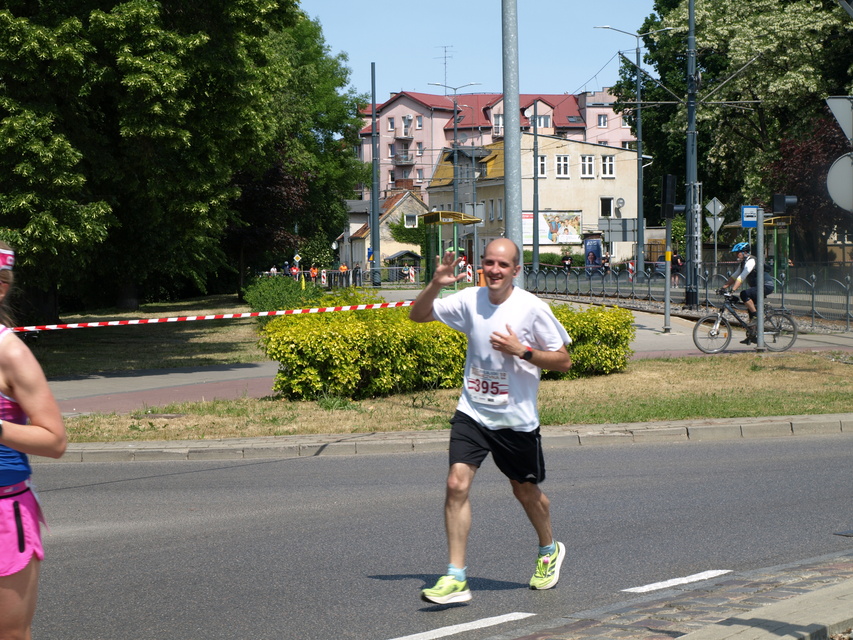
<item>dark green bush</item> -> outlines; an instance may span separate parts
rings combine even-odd
[[[296,309],[312,307],[324,296],[324,290],[309,282],[303,283],[287,276],[276,276],[274,277],[259,277],[246,287],[244,294],[244,300],[254,312]],[[258,318],[262,326],[269,321],[268,317]]]

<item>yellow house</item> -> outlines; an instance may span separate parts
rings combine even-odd
[[[534,182],[538,185],[538,237],[540,252],[581,252],[583,235],[600,232],[614,262],[629,259],[636,254],[637,188],[637,156],[635,150],[549,136],[538,135],[538,153],[534,167],[534,134],[523,133],[521,148],[522,186],[522,224],[524,249],[533,249],[534,215]],[[462,147],[458,148],[456,201],[460,210],[484,219],[477,231],[477,248],[473,246],[473,228],[466,228],[463,239],[469,250],[481,255],[486,242],[505,235],[506,227],[504,164],[504,142],[500,141],[481,147]],[[453,210],[454,194],[453,152],[443,154],[436,167],[428,192],[431,206],[441,210]],[[534,180],[534,168],[538,177]]]

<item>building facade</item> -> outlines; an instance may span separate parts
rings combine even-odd
[[[637,159],[636,150],[550,135],[523,133],[521,148],[522,186],[522,224],[524,249],[532,249],[534,241],[534,218],[538,220],[537,236],[540,252],[580,252],[584,237],[599,233],[614,262],[631,259],[636,251],[637,193]],[[486,243],[506,234],[504,163],[503,141],[486,144],[477,154],[468,149],[457,157],[456,178],[456,193],[461,210],[483,220],[474,234],[473,224],[466,227],[459,236],[470,255],[481,256]],[[454,184],[453,153],[446,150],[438,164],[428,191],[431,209],[453,210]],[[533,210],[534,188],[538,189],[538,213]],[[534,140],[537,136],[538,155],[534,157]]]
[[[376,108],[379,168],[379,198],[410,181],[415,192],[420,193],[427,204],[431,206],[428,190],[436,167],[445,152],[456,144],[460,148],[481,148],[503,139],[505,118],[503,94],[460,94],[453,96],[408,92],[399,92]],[[627,120],[613,110],[614,98],[606,90],[579,94],[524,94],[520,96],[520,123],[524,132],[600,144],[613,147],[629,147],[636,143]],[[360,158],[366,162],[372,162],[373,129],[372,106],[364,112],[365,126],[361,132]],[[370,184],[361,185],[358,196],[365,200],[370,198]]]

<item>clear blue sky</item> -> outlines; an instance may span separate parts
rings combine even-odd
[[[442,94],[446,90],[428,84],[435,82],[457,87],[470,82],[481,83],[458,91],[500,93],[502,89],[501,1],[497,0],[444,2],[440,0],[419,4],[390,0],[300,0],[303,11],[321,23],[326,43],[333,54],[344,52],[348,55],[352,89],[369,95],[371,90],[371,62],[376,62],[376,98],[381,104],[394,91],[403,90]],[[606,25],[635,34],[653,9],[653,0],[518,0],[519,81],[521,93],[575,93],[610,86],[618,79],[618,52],[622,51],[633,60],[636,48],[636,37],[593,27]]]

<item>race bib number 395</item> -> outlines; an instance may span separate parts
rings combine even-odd
[[[508,374],[505,372],[481,369],[476,367],[472,367],[469,376],[466,380],[466,388],[472,401],[483,404],[494,405],[503,405],[508,403]]]

